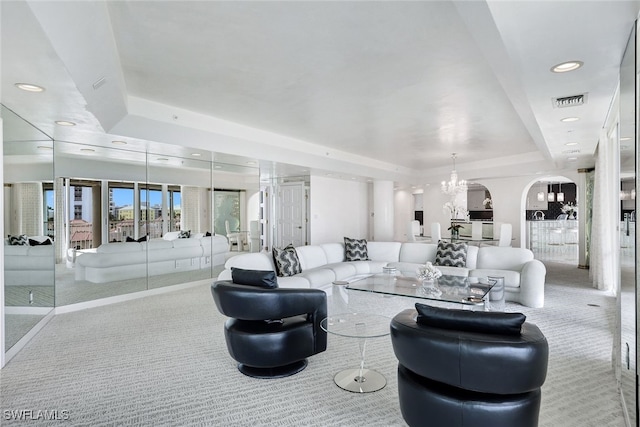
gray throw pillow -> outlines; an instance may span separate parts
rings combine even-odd
[[[278,276],[282,277],[291,276],[301,273],[302,271],[301,265],[296,251],[293,245],[289,244],[283,249],[273,247],[272,253]]]
[[[435,265],[443,266],[464,267],[466,266],[466,258],[468,246],[467,242],[450,242],[439,239],[436,254]]]
[[[178,238],[190,238],[191,232],[190,230],[183,230],[179,232]]]
[[[344,237],[345,251],[345,257],[346,261],[364,261],[368,260],[367,239],[356,239]]]

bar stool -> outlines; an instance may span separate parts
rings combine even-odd
[[[564,245],[564,228],[562,224],[558,224],[558,222],[554,222],[552,226],[550,227],[549,232],[549,245]]]

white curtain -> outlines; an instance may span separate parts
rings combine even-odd
[[[12,185],[12,205],[13,215],[11,227],[11,234],[25,234],[28,236],[38,236],[45,235],[43,217],[44,210],[43,199],[43,190],[42,183],[16,183]]]
[[[208,214],[209,210],[209,193],[208,188],[187,186],[181,186],[181,230],[190,230],[194,233],[210,231],[210,222]]]
[[[65,219],[65,214],[66,210],[65,199],[66,188],[64,184],[64,178],[56,178],[54,182],[54,195],[55,199],[54,214],[54,222],[55,226],[54,230],[54,238],[56,257],[56,263],[60,263],[66,259],[67,249],[67,231],[68,223]]]
[[[601,137],[596,153],[596,161],[594,178],[593,201],[593,211],[590,252],[590,277],[595,288],[605,290],[616,290],[617,284],[616,264],[619,250],[617,227],[619,221],[617,220],[619,199],[618,179],[618,160],[614,138]]]

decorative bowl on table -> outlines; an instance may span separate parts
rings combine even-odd
[[[419,267],[416,272],[417,278],[423,281],[429,281],[431,282],[438,278],[442,276],[442,272],[430,262],[428,262],[424,265]]]

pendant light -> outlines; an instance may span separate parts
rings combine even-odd
[[[559,185],[559,192],[557,194],[557,201],[560,202],[564,202],[564,194],[561,189],[561,182]]]
[[[550,191],[551,190],[547,195],[547,200],[550,202],[554,202],[555,200],[555,194],[553,191],[552,185],[550,182],[549,187]]]
[[[543,201],[545,200],[545,193],[542,191],[541,182],[539,182],[539,190],[540,190],[537,194],[537,200],[542,202]]]

